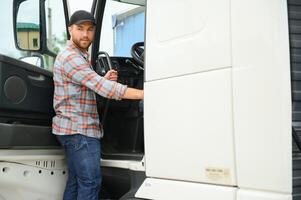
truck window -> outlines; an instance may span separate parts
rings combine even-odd
[[[144,71],[143,64],[139,64],[132,56],[131,50],[134,44],[144,42],[145,7],[128,3],[128,4],[111,0],[107,0],[105,8],[102,23],[99,47],[99,52],[108,52],[112,64],[112,68],[118,71],[118,82],[126,85],[129,87],[143,89],[143,77]],[[102,140],[102,158],[115,159],[131,159],[141,160],[144,152],[143,127],[143,106],[139,101],[129,100],[118,101],[110,100],[109,104],[106,99],[99,97],[98,104],[99,113],[103,114],[101,117],[104,130],[104,137]],[[96,63],[96,71],[103,75],[107,69],[106,67],[99,67]],[[138,55],[143,55],[145,46],[141,45],[141,53]],[[97,63],[103,63],[100,58]],[[96,39],[99,36],[95,35]],[[101,70],[105,68],[106,70]]]
[[[46,15],[46,19],[47,41],[47,46],[50,51],[56,54],[65,47],[67,39],[67,34],[66,29],[64,12],[63,7],[63,1],[59,0],[46,0],[45,3]],[[55,58],[54,56],[44,55],[45,56],[46,68],[47,69],[52,71]]]
[[[130,49],[135,42],[144,42],[144,29],[145,11],[145,7],[123,3],[118,2],[110,0],[106,4],[103,20],[103,24],[101,32],[100,46],[100,50],[105,51],[111,56],[131,57]]]

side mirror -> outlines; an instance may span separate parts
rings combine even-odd
[[[44,68],[44,60],[42,56],[40,55],[33,55],[31,56],[27,56],[19,58],[20,60],[33,65],[37,66],[41,68]]]
[[[39,0],[14,0],[14,23],[15,41],[17,48],[22,50],[26,50],[37,51],[41,49],[41,44],[40,37],[41,39],[40,17]]]

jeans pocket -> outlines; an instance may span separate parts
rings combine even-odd
[[[65,147],[66,151],[68,154],[72,154],[77,151],[84,148],[87,144],[86,140],[83,135],[78,134],[74,134],[76,135],[67,135],[63,136],[61,140],[64,147]]]
[[[99,154],[100,156],[100,150],[101,146],[100,144],[100,140],[95,138],[90,138],[88,137],[86,138],[87,146],[89,153],[94,154]]]

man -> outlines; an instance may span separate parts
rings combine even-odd
[[[100,164],[100,140],[102,133],[99,122],[99,116],[97,112],[95,93],[108,98],[112,98],[117,100],[124,99],[143,99],[143,91],[125,86],[116,82],[117,78],[117,72],[113,70],[108,71],[104,77],[99,76],[92,68],[91,64],[88,60],[89,56],[87,50],[93,40],[95,25],[95,20],[93,15],[85,11],[77,11],[71,16],[68,29],[71,37],[65,50],[59,53],[54,64],[54,83],[55,87],[54,94],[54,109],[56,114],[53,120],[53,133],[56,134],[58,139],[64,148],[68,167],[68,178],[64,194],[64,200],[98,200],[101,179]]]

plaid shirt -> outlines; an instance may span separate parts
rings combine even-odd
[[[58,54],[55,62],[53,71],[54,75],[53,77],[55,89],[54,90],[54,99],[53,104],[56,115],[53,119],[52,129],[54,134],[59,135],[82,134],[90,137],[101,138],[103,134],[100,128],[100,122],[97,110],[95,93],[96,93],[104,97],[120,100],[126,90],[127,86],[108,80],[100,76],[93,70],[91,65],[87,58],[89,57],[88,52],[81,52],[73,43],[69,41],[67,48]]]

